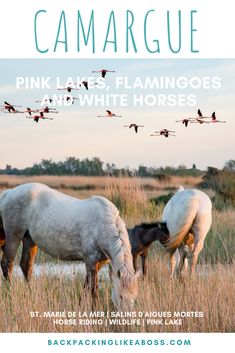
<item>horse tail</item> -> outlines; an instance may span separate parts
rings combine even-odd
[[[177,229],[177,233],[172,236],[167,243],[166,248],[168,251],[173,252],[177,249],[184,239],[185,237],[189,232],[196,217],[199,205],[199,201],[196,199],[191,198],[193,199],[190,199],[186,209],[185,214],[182,220],[178,220],[181,221],[180,225]]]

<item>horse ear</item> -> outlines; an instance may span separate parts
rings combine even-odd
[[[165,224],[166,223],[158,222],[157,223],[158,227],[161,231],[162,229]]]
[[[163,230],[164,232],[167,228],[167,223],[165,222],[157,222],[158,224],[159,229]]]

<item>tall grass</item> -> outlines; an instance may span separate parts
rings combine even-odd
[[[114,177],[103,176],[103,177],[75,176],[26,176],[4,175],[0,175],[0,188],[2,189],[12,187],[24,183],[34,182],[38,182],[43,183],[54,188],[67,187],[65,188],[83,186],[86,191],[88,185],[93,186],[95,190],[102,190],[106,185],[111,183],[113,185],[123,183],[121,184],[129,183],[131,180],[138,181],[140,185],[146,186],[146,188],[154,191],[167,189],[172,188],[176,188],[180,185],[184,185],[189,187],[193,187],[197,185],[202,181],[201,177],[193,177],[189,176],[185,177],[173,176],[169,180],[165,181],[160,181],[154,178],[146,178]]]
[[[183,281],[170,280],[166,258],[160,258],[156,255],[147,261],[149,270],[146,280],[140,279],[138,299],[135,308],[136,312],[171,312],[173,316],[175,312],[203,312],[203,318],[194,317],[182,318],[182,325],[164,325],[149,324],[144,326],[128,325],[106,325],[97,326],[79,324],[79,317],[83,312],[90,313],[91,309],[91,304],[88,294],[83,292],[82,278],[72,275],[68,278],[61,275],[57,277],[44,275],[32,280],[30,287],[19,278],[14,278],[11,288],[7,287],[6,283],[2,283],[0,289],[1,313],[0,332],[233,332],[235,328],[234,319],[235,296],[234,298],[235,267],[219,265],[213,269],[204,265],[198,266],[198,274],[192,279],[187,278]],[[100,281],[99,298],[99,303],[97,307],[99,311],[115,311],[110,296],[110,284],[106,277]],[[42,317],[44,312],[58,312],[76,311],[77,315],[77,322],[75,326],[61,325],[54,324],[54,319]],[[40,317],[34,318],[29,315],[31,311],[39,312]]]
[[[213,264],[218,263],[228,264],[234,262],[235,252],[235,210],[231,209],[230,210],[220,211],[214,210],[212,215],[213,219],[212,223],[212,227],[205,240],[205,245],[200,257],[202,262]]]

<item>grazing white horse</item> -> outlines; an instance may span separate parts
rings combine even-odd
[[[188,249],[191,253],[191,273],[194,273],[197,262],[198,256],[203,247],[205,238],[211,226],[212,220],[212,206],[210,198],[204,192],[194,189],[185,189],[181,187],[172,198],[168,202],[163,210],[162,221],[166,222],[168,230],[169,230],[170,238],[167,248],[170,253],[171,261],[171,276],[173,276],[175,268],[177,255],[179,255],[180,259],[178,269],[178,275],[181,275],[181,271],[187,264],[187,255]]]
[[[48,254],[59,259],[76,261],[81,260],[85,262],[87,273],[86,283],[92,291],[93,299],[97,296],[98,285],[97,280],[97,273],[104,263],[110,260],[113,268],[113,280],[112,297],[115,304],[119,309],[130,307],[137,295],[137,276],[134,271],[130,244],[127,231],[124,222],[120,217],[117,208],[109,201],[102,197],[94,197],[84,200],[80,200],[64,194],[38,183],[30,183],[21,185],[0,194],[0,216],[5,234],[1,231],[1,244],[4,253],[1,265],[4,277],[10,280],[14,261],[19,244],[23,241],[23,250],[20,265],[26,279],[30,279],[35,254],[38,247]]]

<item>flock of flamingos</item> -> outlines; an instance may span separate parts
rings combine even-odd
[[[44,115],[46,114],[53,113],[59,113],[56,109],[49,107],[48,105],[43,108],[41,107],[37,109],[32,109],[28,107],[24,110],[19,110],[16,108],[21,108],[21,106],[14,105],[4,100],[4,104],[0,108],[2,111],[15,114],[20,113],[27,113],[30,115],[25,118],[32,119],[37,123],[42,119],[45,120],[54,120],[50,117]],[[211,116],[204,116],[199,108],[196,117],[185,118],[175,121],[182,123],[186,128],[190,124],[195,124],[226,123],[226,121],[218,120],[214,111]],[[59,90],[64,90],[70,93],[74,90],[79,90],[82,88],[89,89],[89,82],[84,80],[76,83],[74,82],[62,88],[56,88]],[[176,135],[174,130],[170,130],[166,128],[163,128],[158,131],[156,131],[149,136],[163,136],[167,138],[171,136],[175,137]],[[118,115],[109,110],[106,110],[106,115],[99,115],[96,117],[108,118],[123,117],[120,115]],[[135,133],[138,133],[139,128],[143,128],[145,125],[140,125],[136,123],[131,123],[128,125],[124,125],[124,127],[128,127],[130,129],[134,129]],[[95,71],[92,71],[92,73],[100,73],[103,79],[105,79],[107,73],[110,72],[114,73],[115,71],[103,69]],[[75,101],[80,99],[73,96],[69,95],[62,98],[66,101],[72,101],[72,105]],[[48,99],[47,105],[53,104],[53,99]],[[45,103],[41,100],[37,100],[36,103]],[[95,82],[94,85],[98,85]]]

